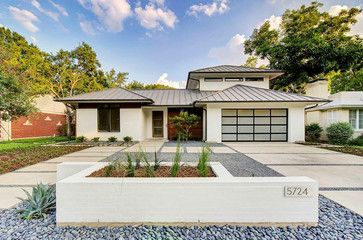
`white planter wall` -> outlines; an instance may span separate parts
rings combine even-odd
[[[218,177],[214,178],[92,178],[84,177],[108,163],[96,163],[91,167],[58,181],[56,185],[57,197],[57,224],[62,226],[69,225],[97,225],[141,223],[146,224],[195,224],[199,223],[212,224],[257,224],[270,225],[281,224],[285,225],[298,224],[317,224],[318,218],[318,185],[315,180],[305,177],[258,177],[254,178],[232,177],[220,163],[210,163],[213,169]],[[306,186],[311,190],[310,197],[297,198],[284,196],[284,190],[285,186]],[[81,166],[74,164],[62,163],[58,170],[58,176],[65,176],[61,171],[72,172],[68,169]]]

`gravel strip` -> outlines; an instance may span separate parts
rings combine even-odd
[[[319,212],[320,218],[318,227],[248,227],[232,226],[228,225],[224,226],[192,227],[169,227],[147,226],[105,227],[96,228],[84,227],[56,227],[55,222],[55,213],[48,215],[48,218],[41,220],[21,220],[16,213],[16,208],[0,211],[0,240],[30,239],[28,240],[42,239],[52,240],[73,239],[134,239],[132,240],[145,239],[206,239],[287,239],[363,239],[363,217],[353,212],[322,196],[319,196],[320,205]]]

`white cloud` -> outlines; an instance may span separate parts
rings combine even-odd
[[[201,3],[190,6],[189,10],[187,12],[188,15],[193,16],[197,16],[201,13],[207,15],[207,16],[211,16],[218,13],[218,14],[222,14],[229,10],[229,0],[214,0],[209,4],[203,4]]]
[[[14,19],[17,21],[25,28],[29,31],[32,32],[37,32],[39,29],[34,23],[38,21],[38,19],[36,15],[29,11],[24,9],[20,9],[12,6],[9,6],[8,8]]]
[[[92,22],[88,21],[80,21],[80,26],[83,31],[84,32],[89,35],[94,35],[96,34],[96,30],[94,28],[92,24]]]
[[[264,22],[269,21],[270,25],[270,30],[278,30],[280,25],[282,21],[282,17],[280,16],[278,16],[272,15],[270,18],[265,20]]]
[[[58,22],[59,20],[59,15],[57,13],[44,9],[37,0],[32,0],[31,3],[38,11],[44,14],[53,19],[53,20]]]
[[[244,35],[237,34],[231,38],[227,43],[225,46],[211,48],[208,55],[211,59],[212,58],[220,60],[221,63],[226,64],[237,64],[239,65],[244,63],[247,58],[247,57],[244,53],[244,45],[243,45],[246,39]]]
[[[350,35],[358,35],[361,37],[363,37],[363,13],[361,12],[357,17],[357,23],[351,27]],[[331,7],[330,8],[328,11],[331,16],[337,16],[343,10],[348,10],[349,8],[348,6],[344,5],[335,5]]]
[[[78,0],[81,5],[95,14],[100,22],[105,26],[108,31],[113,32],[119,32],[123,30],[123,24],[124,20],[132,15],[131,7],[127,0]]]
[[[184,81],[181,82],[168,80],[168,75],[167,73],[163,73],[156,82],[156,84],[160,84],[168,86],[175,88],[185,88],[186,82]]]
[[[170,28],[174,28],[175,25],[178,20],[177,17],[173,11],[169,9],[164,6],[164,0],[153,0],[155,1],[151,1],[143,8],[139,6],[135,8],[135,12],[139,21],[141,26],[148,29],[155,29],[162,30],[164,25],[165,26]]]
[[[54,9],[55,8],[64,16],[68,16],[68,12],[67,11],[64,7],[59,4],[55,3],[51,0],[48,1],[53,5]]]

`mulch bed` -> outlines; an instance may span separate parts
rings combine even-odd
[[[63,155],[89,148],[89,146],[38,146],[24,149],[15,149],[4,151],[0,153],[0,174],[1,174],[13,171],[26,166],[54,158],[59,157]]]
[[[108,167],[106,167],[92,173],[87,177],[127,177],[126,174],[126,169],[112,171],[108,176],[106,173],[106,168]],[[199,173],[196,167],[190,166],[181,166],[179,173],[177,177],[200,177]],[[169,166],[160,166],[155,172],[155,177],[171,177],[170,172],[171,174],[171,167]],[[139,168],[135,170],[135,176],[133,177],[147,177],[145,173],[147,168],[143,167]],[[209,166],[209,170],[208,177],[217,177]]]
[[[330,150],[338,152],[346,153],[355,155],[359,156],[363,156],[363,148],[353,147],[321,147],[321,148]]]

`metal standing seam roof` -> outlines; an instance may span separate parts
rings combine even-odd
[[[93,101],[109,101],[138,102],[142,102],[153,103],[153,100],[132,91],[117,87],[119,88],[113,88],[100,91],[92,92],[73,96],[59,99],[57,99],[58,101],[69,102]]]
[[[221,102],[328,102],[329,100],[301,95],[297,94],[280,91],[249,86],[243,85],[235,85],[231,87],[215,93],[203,98],[197,99],[196,103]]]
[[[227,72],[231,73],[235,72],[254,73],[269,73],[274,72],[279,73],[283,73],[283,71],[274,69],[262,68],[254,68],[241,66],[229,65],[218,65],[220,66],[216,66],[199,69],[195,70],[189,72],[192,73],[210,73]]]
[[[216,93],[216,91],[202,91],[196,90],[180,89],[177,89],[173,90],[134,90],[132,91],[148,98],[152,99],[155,103],[151,105],[168,106],[179,106],[184,105],[182,106],[192,105],[196,100],[210,95],[214,93]]]

